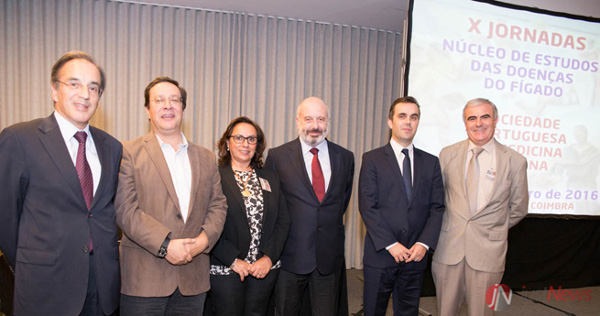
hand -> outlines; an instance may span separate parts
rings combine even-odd
[[[410,258],[405,262],[408,263],[412,261],[420,262],[423,259],[427,252],[427,250],[422,244],[416,243],[410,248],[411,255]]]
[[[192,261],[193,258],[187,249],[188,245],[195,243],[195,239],[171,239],[168,246],[167,250],[167,254],[165,258],[167,261],[173,265],[184,265]]]
[[[388,250],[390,253],[394,258],[397,264],[398,263],[407,260],[410,256],[412,251],[408,249],[398,242],[395,244],[390,248]]]
[[[270,258],[266,255],[265,255],[259,259],[253,264],[252,265],[250,269],[250,274],[254,277],[258,279],[261,279],[265,277],[270,271],[272,266],[272,262]]]
[[[242,282],[243,282],[245,277],[248,276],[251,265],[247,262],[245,260],[237,259],[233,265],[230,268],[240,276],[241,283]]]
[[[187,251],[191,254],[192,258],[203,252],[208,246],[208,239],[205,232],[201,232],[199,236],[194,239],[189,239],[193,241],[194,242],[186,242],[185,244]]]

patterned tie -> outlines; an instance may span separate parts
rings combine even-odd
[[[403,160],[403,170],[402,174],[404,182],[404,184],[407,196],[410,202],[411,195],[412,185],[412,180],[411,163],[409,155],[408,150],[409,149],[405,148],[401,150],[403,151],[402,152],[405,156]]]
[[[325,182],[324,177],[318,157],[318,148],[313,148],[309,151],[315,156],[313,156],[311,168],[312,174],[312,183],[313,189],[320,203],[323,199],[325,194]]]
[[[483,151],[483,147],[474,147],[472,150],[473,154],[468,166],[467,173],[467,178],[466,182],[467,186],[467,195],[469,202],[469,207],[471,215],[474,215],[477,211],[478,186],[479,182],[479,165],[478,158],[479,154]]]
[[[76,168],[80,183],[80,184],[88,210],[90,209],[93,197],[93,176],[89,165],[86,156],[86,146],[87,132],[79,131],[73,136],[79,143],[77,154],[76,163]],[[89,244],[89,252],[93,251],[93,244],[92,237],[90,231]]]

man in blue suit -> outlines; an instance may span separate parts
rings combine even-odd
[[[346,311],[348,306],[339,306],[340,296],[344,296],[344,246],[345,232],[342,218],[350,201],[354,171],[354,156],[351,152],[326,139],[329,123],[329,109],[322,99],[310,97],[301,102],[298,107],[296,121],[299,138],[270,150],[264,166],[274,171],[279,175],[281,188],[285,194],[291,222],[289,235],[281,257],[282,266],[276,287],[276,314],[283,316],[299,315],[304,291],[308,287],[312,315],[334,315],[340,311]]]
[[[404,97],[394,100],[389,112],[388,125],[392,132],[390,143],[363,155],[359,181],[359,210],[367,229],[364,250],[364,312],[366,316],[385,315],[390,295],[393,293],[393,303],[394,315],[417,315],[423,276],[427,265],[427,256],[437,245],[444,208],[444,192],[440,166],[438,158],[414,147],[412,143],[420,120],[420,106],[414,97]]]
[[[118,308],[120,283],[118,241],[118,231],[115,222],[114,200],[122,151],[121,143],[105,132],[89,125],[105,86],[104,72],[88,54],[76,51],[67,53],[56,62],[51,73],[51,88],[55,111],[50,116],[6,127],[0,136],[0,246],[15,274],[14,315],[111,315]]]

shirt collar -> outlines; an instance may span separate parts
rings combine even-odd
[[[56,120],[62,135],[66,143],[70,141],[70,139],[74,137],[75,133],[82,130],[79,129],[65,118],[61,114],[54,110],[54,116]],[[88,139],[90,138],[89,125],[88,123],[83,130],[88,135]]]
[[[408,147],[404,147],[392,138],[390,140],[390,145],[391,145],[394,152],[397,156],[401,154],[403,149],[406,148],[408,149],[409,155],[412,155],[414,150],[414,146],[412,142]]]
[[[184,134],[181,131],[182,142],[183,140],[182,144],[179,144],[179,149],[188,147],[188,142]],[[158,134],[155,133],[155,135],[158,141],[161,148],[164,146],[166,146],[170,147],[171,146],[167,144],[162,141],[158,135]]]
[[[495,148],[495,138],[492,138],[490,141],[482,146],[481,146],[484,150],[485,151],[489,153],[492,153]],[[467,150],[468,152],[472,150],[473,148],[478,147],[470,140],[469,139],[469,144]]]
[[[327,141],[327,139],[325,139],[318,145],[314,147],[315,149],[316,147],[319,151],[320,152],[324,152],[328,150]],[[311,146],[307,144],[300,138],[299,140],[301,144],[302,152],[304,154],[305,154],[309,153],[312,148]]]

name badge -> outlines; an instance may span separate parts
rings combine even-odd
[[[260,185],[261,183],[261,188],[266,191],[271,192],[270,184],[269,184],[268,180],[259,177]]]
[[[486,173],[486,177],[491,180],[494,180],[496,177],[496,172],[492,169],[488,169]]]

